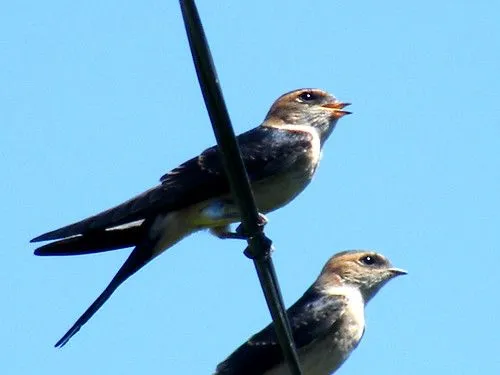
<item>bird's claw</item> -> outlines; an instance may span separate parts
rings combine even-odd
[[[244,229],[243,224],[239,224],[235,231],[236,237],[237,238],[243,239],[247,239],[251,236],[249,234],[245,232],[245,227]],[[257,224],[260,230],[262,231],[262,230],[267,223],[268,221],[266,217],[262,214],[258,212],[258,222]]]
[[[227,230],[213,230],[211,232],[221,239],[233,239],[248,240],[251,236],[247,233],[246,233],[242,223],[241,225],[240,223],[234,232]],[[258,216],[258,226],[260,230],[267,224],[268,220],[263,214],[259,213]]]

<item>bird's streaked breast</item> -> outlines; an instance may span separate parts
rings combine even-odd
[[[348,302],[346,308],[345,318],[347,319],[346,328],[350,331],[350,335],[355,341],[359,342],[363,334],[365,325],[365,305],[363,297],[361,293],[357,288],[346,286],[336,287],[338,286],[331,286],[324,289],[324,293],[332,295],[342,295],[348,298]]]
[[[308,140],[309,146],[297,150],[298,155],[294,154],[295,162],[286,172],[273,176],[252,184],[253,191],[260,211],[266,213],[279,208],[287,204],[303,191],[310,182],[319,164],[321,156],[321,144],[319,135],[317,130],[307,125],[296,125],[281,124],[272,126],[275,128],[301,134]]]
[[[283,129],[288,131],[302,133],[307,136],[311,138],[311,148],[307,151],[309,160],[310,160],[312,166],[314,166],[312,173],[314,173],[314,171],[317,167],[321,158],[321,141],[320,136],[317,130],[313,127],[309,125],[303,125],[281,124],[277,124],[272,126],[278,129]]]

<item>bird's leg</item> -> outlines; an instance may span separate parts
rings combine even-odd
[[[211,233],[221,239],[239,239],[248,240],[249,236],[244,230],[242,224],[240,224],[233,233],[230,229],[230,225],[218,227],[211,228],[210,231]],[[267,224],[268,220],[263,214],[259,213],[258,220],[258,225],[261,229]]]
[[[222,226],[210,228],[209,230],[212,234],[221,239],[247,239],[245,238],[244,238],[239,234],[235,232],[231,232],[230,225],[225,225],[227,226]]]

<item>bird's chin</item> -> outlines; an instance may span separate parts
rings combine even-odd
[[[333,119],[335,120],[330,121],[323,126],[318,126],[321,140],[321,144],[323,145],[324,143],[329,137],[335,128],[337,121],[337,119]]]

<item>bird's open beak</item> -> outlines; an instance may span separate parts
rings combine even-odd
[[[352,112],[341,110],[344,108],[350,105],[352,103],[345,103],[338,101],[334,102],[325,104],[321,107],[327,108],[331,110],[334,117],[339,118],[343,117],[343,116],[351,114]]]
[[[402,269],[396,268],[390,268],[389,271],[390,272],[395,276],[406,275],[408,272]]]

